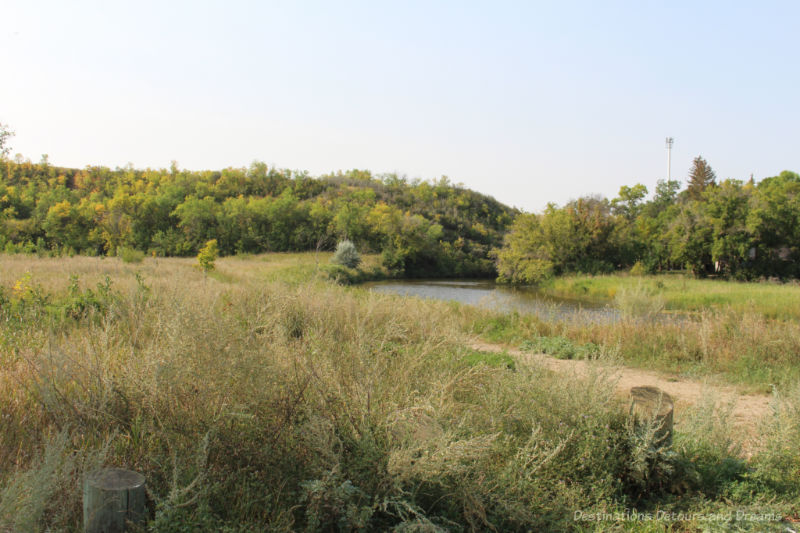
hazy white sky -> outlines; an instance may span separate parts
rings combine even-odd
[[[35,161],[46,152],[53,164],[82,167],[88,165],[166,167],[175,159],[181,168],[206,169],[249,165],[254,159],[315,174],[357,168],[430,179],[444,176],[531,212],[593,192],[614,197],[620,186],[643,182],[651,191],[668,170],[664,138],[673,135],[672,177],[684,180],[693,157],[702,154],[722,178],[763,178],[787,169],[800,171],[800,44],[797,38],[800,2],[738,1],[523,2],[399,1],[149,2],[0,0],[0,120],[17,132],[11,147]]]

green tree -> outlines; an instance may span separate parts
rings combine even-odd
[[[381,203],[374,207],[368,215],[369,222],[380,236],[382,263],[390,270],[412,277],[434,276],[442,274],[440,259],[441,250],[439,242],[443,232],[442,226],[431,221],[420,215],[413,215],[408,212],[404,213],[395,207]]]
[[[777,176],[766,178],[758,183],[750,199],[750,207],[746,223],[748,230],[754,238],[755,256],[752,260],[760,275],[775,276],[800,276],[800,196],[800,174],[784,170]]]
[[[497,261],[498,281],[504,283],[538,285],[551,277],[554,269],[552,258],[552,251],[549,246],[540,222],[540,216],[533,214],[520,214],[516,218],[504,240],[503,247],[493,253]]]
[[[47,238],[52,244],[61,248],[70,248],[75,251],[80,252],[89,249],[89,238],[92,221],[78,206],[70,204],[68,199],[53,205],[48,211],[47,215],[42,223],[42,228],[45,232]]]
[[[637,184],[631,187],[627,186],[622,186],[619,191],[618,197],[611,201],[612,208],[614,213],[621,216],[630,221],[637,217],[642,207],[644,199],[648,192],[646,187],[641,184]]]
[[[681,188],[681,183],[677,180],[658,180],[656,183],[656,190],[651,203],[660,208],[663,208],[668,206],[674,204],[678,197],[678,192]]]
[[[613,270],[620,261],[619,244],[616,240],[617,220],[612,216],[610,203],[607,199],[598,197],[584,197],[568,203],[563,209],[570,221],[571,235],[572,245],[565,247],[563,239],[551,238],[551,245],[555,254],[562,256],[561,267],[556,261],[556,270],[592,273],[607,272]]]
[[[704,191],[710,186],[715,185],[716,176],[710,165],[701,156],[697,156],[694,160],[689,175],[687,193],[689,198],[693,200],[700,200]]]
[[[553,274],[557,275],[569,272],[582,272],[593,273],[610,271],[620,262],[620,245],[618,241],[618,220],[611,212],[611,204],[605,198],[585,197],[569,203],[561,209],[550,203],[542,215],[519,215],[506,236],[503,247],[493,253],[497,260],[498,280],[502,282],[538,284]]]
[[[200,198],[191,195],[182,203],[178,205],[171,214],[179,220],[178,227],[184,232],[186,242],[190,243],[192,249],[197,250],[201,247],[203,243],[216,236],[218,227],[218,212],[220,207],[210,195]]]
[[[632,265],[642,257],[647,246],[646,240],[642,238],[642,224],[640,223],[641,215],[646,205],[644,201],[648,191],[644,185],[638,184],[631,187],[622,185],[617,198],[611,201],[612,212],[617,216],[614,226],[614,230],[611,240],[619,244],[618,262],[620,266]]]
[[[753,244],[752,238],[746,227],[749,205],[750,187],[743,186],[742,182],[737,180],[725,180],[716,187],[707,190],[704,194],[704,208],[712,227],[712,259],[719,268],[714,270],[726,275],[730,274],[736,277],[749,277],[745,264],[748,258],[748,253]]]
[[[134,247],[132,230],[135,213],[132,197],[122,189],[118,189],[114,197],[107,202],[103,211],[100,226],[101,234],[104,241],[106,250],[109,255],[115,255],[118,247]]]
[[[712,271],[712,246],[713,240],[712,225],[700,201],[690,201],[683,206],[677,216],[672,222],[668,231],[670,258],[673,262],[689,270],[696,276],[702,276]]]

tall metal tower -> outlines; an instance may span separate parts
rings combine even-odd
[[[672,180],[671,179],[671,151],[674,141],[675,140],[671,137],[667,137],[666,140],[666,147],[668,154],[668,181]]]

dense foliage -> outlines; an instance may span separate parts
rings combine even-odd
[[[642,184],[621,187],[618,198],[584,197],[560,207],[550,204],[542,214],[523,214],[517,217],[505,239],[504,246],[496,252],[500,280],[517,283],[538,283],[551,276],[572,272],[597,273],[632,268],[641,273],[685,269],[697,276],[718,275],[741,279],[765,277],[795,278],[800,276],[800,175],[787,171],[755,183],[729,179],[716,184],[714,172],[704,159],[697,157],[690,173],[687,190],[681,191],[678,181],[659,181],[653,198],[646,202],[647,190]]]
[[[51,254],[195,256],[206,242],[216,238],[220,254],[332,249],[339,240],[349,240],[363,253],[380,253],[383,265],[393,274],[411,277],[440,276],[498,276],[501,281],[536,284],[554,275],[573,272],[596,273],[632,268],[639,273],[685,269],[700,277],[713,274],[741,279],[800,277],[800,175],[788,171],[755,183],[729,179],[718,183],[713,169],[702,157],[695,158],[684,191],[678,181],[659,181],[650,200],[645,185],[623,186],[616,198],[582,197],[561,207],[551,204],[540,214],[521,214],[493,199],[452,183],[446,178],[428,182],[355,170],[313,178],[305,173],[276,169],[256,161],[248,168],[230,168],[219,171],[162,170],[92,167],[73,169],[50,166],[45,156],[39,164],[3,158],[0,167],[0,251]]]
[[[493,276],[495,268],[488,256],[489,250],[499,244],[516,211],[488,197],[451,183],[444,177],[434,182],[410,181],[395,175],[377,176],[358,170],[312,178],[305,173],[280,170],[255,161],[250,168],[230,168],[219,171],[184,171],[174,165],[168,170],[90,167],[81,170],[49,166],[45,157],[38,165],[18,159],[0,163],[0,248],[8,252],[70,253],[119,255],[120,250],[133,249],[160,256],[194,256],[207,241],[216,238],[221,254],[331,249],[338,240],[349,239],[363,252],[382,252],[385,267],[408,276]]]

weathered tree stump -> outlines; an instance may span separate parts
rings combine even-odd
[[[91,473],[85,478],[83,497],[84,529],[85,533],[121,533],[127,530],[129,524],[143,524],[146,518],[146,506],[145,479],[143,475],[133,471],[116,468],[104,468]]]
[[[652,423],[656,424],[655,442],[661,447],[671,445],[673,428],[673,401],[670,395],[655,387],[648,386],[633,387],[630,392],[632,401],[631,412],[635,419],[641,423]]]

